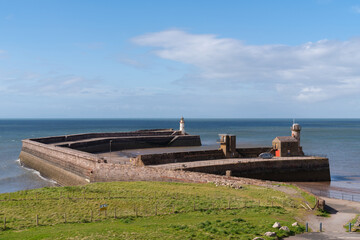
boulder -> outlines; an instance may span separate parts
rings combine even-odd
[[[272,227],[275,228],[280,228],[281,226],[282,225],[278,222],[275,222]]]
[[[283,226],[279,229],[287,232],[290,232],[290,230],[287,226]]]
[[[274,232],[267,232],[263,235],[270,237],[275,237],[276,235],[276,233]]]
[[[299,226],[297,222],[295,222],[291,225],[293,226],[297,226],[295,227]]]

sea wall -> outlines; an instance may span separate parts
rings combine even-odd
[[[53,179],[63,185],[74,185],[83,184],[89,181],[91,171],[95,168],[96,164],[103,160],[94,155],[74,150],[44,144],[28,140],[22,140],[23,146],[19,157],[21,164],[39,171],[44,176]]]
[[[201,146],[200,136],[185,135],[173,136],[160,136],[134,136],[114,138],[107,138],[96,140],[88,140],[59,145],[57,145],[61,147],[65,147],[73,149],[90,153],[106,152],[110,150],[110,146],[112,151],[119,151],[127,149],[136,149],[145,148],[164,147],[187,146]]]
[[[139,166],[164,164],[180,162],[187,162],[204,160],[219,159],[225,158],[225,156],[222,150],[205,150],[203,151],[189,151],[168,153],[154,154],[140,155],[136,157],[135,161],[135,165]]]
[[[75,134],[71,135],[55,136],[38,138],[30,139],[30,140],[42,143],[48,144],[52,144],[60,142],[66,142],[77,141],[94,138],[113,138],[117,137],[140,136],[152,136],[173,135],[177,135],[181,134],[180,132],[172,130],[173,129],[153,129],[151,130],[142,130],[130,132],[120,132],[98,133],[91,133]]]
[[[136,166],[156,165],[181,162],[188,162],[205,160],[209,160],[222,159],[226,158],[224,152],[221,149],[217,150],[190,151],[177,152],[169,153],[153,154],[140,155],[134,160]],[[236,149],[240,156],[245,158],[249,158],[258,157],[260,153],[269,152],[273,147],[253,147],[251,148],[240,148]]]
[[[276,181],[282,181],[286,182],[297,181],[330,181],[331,179],[328,159],[320,157],[292,157],[286,158],[276,159],[278,158],[268,159],[244,160],[239,159],[239,163],[234,163],[214,165],[209,164],[202,166],[182,168],[183,170],[197,172],[225,175],[226,171],[230,170],[232,175],[233,176]]]
[[[248,148],[238,148],[235,150],[239,153],[240,157],[249,158],[255,158],[259,156],[262,153],[266,152],[270,152],[272,149],[272,147],[250,147]]]

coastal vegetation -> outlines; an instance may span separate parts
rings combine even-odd
[[[115,182],[111,183],[96,183],[83,186],[71,187],[55,187],[21,191],[13,193],[0,194],[0,239],[65,239],[69,238],[78,239],[222,239],[252,239],[258,236],[268,239],[275,239],[270,237],[265,237],[264,233],[269,231],[276,232],[278,237],[282,237],[305,231],[303,226],[290,226],[294,222],[309,212],[302,207],[308,199],[312,200],[312,196],[301,190],[290,185],[275,187],[268,187],[245,185],[240,189],[234,189],[229,187],[212,184],[168,183],[162,182]],[[280,222],[282,226],[289,226],[290,232],[272,228],[273,222]],[[103,210],[99,209],[103,204]]]

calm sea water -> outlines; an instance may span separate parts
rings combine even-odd
[[[44,179],[35,171],[21,167],[17,161],[21,148],[21,139],[81,133],[92,132],[132,131],[141,129],[162,128],[172,128],[177,129],[179,125],[179,119],[119,119],[105,120],[101,119],[45,120],[24,120],[15,119],[11,120],[0,120],[0,193],[55,185],[54,182]],[[302,126],[301,141],[305,154],[325,156],[330,159],[331,174],[332,180],[331,186],[348,191],[360,192],[360,119],[297,119],[298,123]],[[255,146],[271,146],[273,137],[290,135],[291,119],[185,119],[186,132],[200,135],[203,145],[212,145],[217,143],[219,133],[236,134],[238,143]]]

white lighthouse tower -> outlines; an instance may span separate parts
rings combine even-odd
[[[294,136],[295,140],[296,138],[300,147],[300,136],[301,126],[297,123],[293,123],[292,127],[291,128],[292,134],[291,134],[293,138]]]
[[[180,129],[179,129],[182,134],[185,134],[185,124],[184,119],[185,118],[181,117],[180,122]]]

